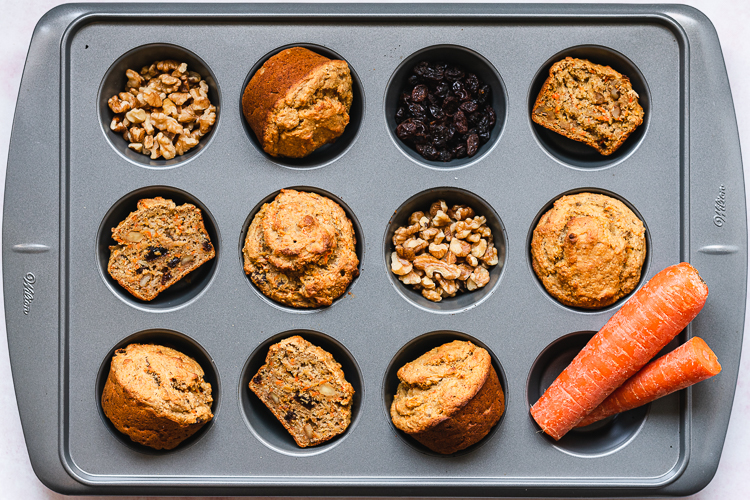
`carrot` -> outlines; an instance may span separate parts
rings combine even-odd
[[[722,370],[716,356],[702,338],[694,337],[673,351],[649,363],[616,390],[576,426],[580,427],[588,425],[614,414],[630,410],[641,406],[718,374]]]
[[[693,267],[686,263],[681,263],[662,270],[628,300],[621,308],[587,344],[531,408],[531,414],[543,431],[558,440],[574,427],[610,394],[642,367],[674,338],[702,309],[708,293],[708,288]]]

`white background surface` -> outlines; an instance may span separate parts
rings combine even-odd
[[[745,185],[750,177],[750,98],[750,3],[746,0],[685,0],[665,3],[684,3],[696,7],[709,17],[717,30],[722,47],[735,105],[745,168]],[[0,449],[0,499],[16,499],[41,500],[70,498],[48,490],[36,477],[31,467],[19,419],[9,363],[4,313],[0,306]],[[0,189],[4,189],[5,173],[13,113],[24,64],[34,26],[42,15],[54,6],[65,2],[58,0],[0,0],[0,9],[3,19],[3,33],[0,48]],[[737,500],[750,498],[750,426],[744,423],[750,414],[750,347],[750,337],[746,321],[742,359],[732,415],[718,471],[712,482],[702,491],[688,498],[695,500]]]

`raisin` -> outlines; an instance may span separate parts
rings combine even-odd
[[[257,272],[252,272],[251,277],[252,281],[256,283],[266,284],[267,282],[266,276],[265,273]]]
[[[491,130],[496,121],[496,116],[489,103],[490,87],[482,82],[476,75],[459,66],[440,62],[421,61],[413,67],[412,74],[407,77],[406,87],[402,89],[396,111],[396,134],[398,138],[417,150],[420,155],[429,160],[444,162],[476,154],[480,145],[486,143],[491,135]]]
[[[438,156],[438,152],[432,145],[428,144],[420,144],[416,146],[418,152],[425,158],[429,160],[437,160]]]
[[[260,384],[262,382],[262,378],[260,374],[255,374],[257,375],[253,378],[253,382],[256,384]]]
[[[204,251],[209,252],[213,249],[211,242],[206,240],[202,244]]]
[[[396,122],[400,124],[406,117],[406,111],[404,107],[402,106],[403,107],[399,107],[396,113]]]
[[[138,275],[142,273],[143,271],[148,270],[148,267],[144,266],[140,266],[136,271],[137,276]]]
[[[312,410],[314,403],[310,395],[306,394],[301,394],[298,390],[295,394],[294,399],[302,406],[308,410]]]
[[[427,99],[428,90],[427,86],[423,84],[419,84],[414,87],[411,94],[412,101],[419,103]]]
[[[172,276],[170,272],[167,272],[162,275],[161,281],[163,285],[167,283],[171,278],[172,280]]]
[[[145,257],[145,261],[152,261],[159,257],[163,256],[167,253],[167,249],[163,247],[159,247],[149,246],[147,249],[147,253]]]
[[[459,134],[465,134],[469,129],[468,125],[467,120],[464,114],[460,109],[454,115],[454,123],[456,130]]]
[[[290,410],[284,415],[284,419],[288,422],[290,422],[296,418],[296,413],[292,410]]]
[[[450,81],[454,81],[459,80],[464,78],[465,74],[460,68],[453,66],[448,68],[445,72],[445,78]]]
[[[444,118],[445,117],[445,113],[443,112],[442,108],[436,105],[430,105],[429,108],[430,113],[436,120],[440,120]]]
[[[177,266],[180,262],[181,259],[179,257],[175,257],[172,259],[167,263],[168,267],[173,268]]]
[[[475,155],[478,149],[479,143],[479,138],[477,134],[471,134],[467,140],[467,156],[471,157]]]
[[[462,111],[469,113],[473,113],[477,110],[479,106],[476,100],[470,100],[462,103],[459,107]]]

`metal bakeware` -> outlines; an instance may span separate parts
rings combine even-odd
[[[689,494],[705,486],[716,471],[731,410],[743,331],[747,265],[745,201],[737,128],[719,41],[708,18],[684,6],[504,5],[121,5],[63,5],[44,16],[34,32],[20,91],[9,154],[3,229],[3,270],[8,339],[17,397],[31,462],[42,482],[64,493],[169,494],[497,496],[664,496]],[[586,190],[607,193],[624,201],[639,214],[647,227],[648,251],[641,284],[659,270],[678,261],[691,261],[711,288],[706,308],[679,338],[701,335],[716,352],[724,369],[720,376],[617,418],[594,430],[572,432],[557,444],[540,433],[527,411],[544,386],[624,301],[595,312],[565,307],[547,295],[529,265],[529,234],[541,214],[562,194]],[[281,188],[297,186],[324,193],[341,202],[354,221],[361,274],[331,307],[312,311],[290,310],[264,298],[242,272],[240,248],[254,210]],[[346,135],[333,145],[297,162],[275,160],[262,153],[238,110],[243,84],[264,58],[289,45],[304,45],[347,60],[355,75],[355,106]],[[455,338],[472,339],[490,350],[507,396],[506,415],[486,439],[469,449],[447,457],[433,455],[393,427],[387,413],[398,367],[434,346]],[[171,453],[146,450],[118,434],[102,416],[98,400],[113,349],[132,341],[154,341],[177,347],[199,359],[215,389],[214,421]],[[502,258],[483,291],[433,305],[400,284],[389,272],[390,232],[415,209],[439,197],[468,202],[489,218]],[[185,158],[154,162],[126,150],[124,142],[109,131],[106,100],[124,81],[123,70],[167,56],[186,61],[209,78],[219,110],[212,134]],[[498,120],[490,142],[472,159],[444,165],[421,161],[393,135],[394,99],[409,67],[421,58],[459,61],[491,83]],[[202,207],[218,257],[188,281],[148,304],[133,299],[105,274],[109,229],[135,207],[137,199],[158,194]],[[296,331],[334,354],[356,390],[352,424],[343,436],[313,449],[299,449],[246,388],[271,342]],[[540,129],[530,121],[531,104],[551,63],[567,55],[583,56],[628,74],[647,111],[644,123],[616,154],[607,159]]]

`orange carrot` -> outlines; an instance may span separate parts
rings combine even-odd
[[[657,274],[625,303],[621,308],[587,344],[531,408],[531,414],[543,431],[558,440],[574,427],[627,379],[643,367],[649,360],[669,343],[702,309],[709,290],[693,267],[684,262],[667,268]]]
[[[616,390],[577,425],[577,427],[585,426],[617,413],[633,409],[711,377],[719,373],[721,369],[716,356],[704,341],[698,337],[694,337],[673,351],[649,363]]]

